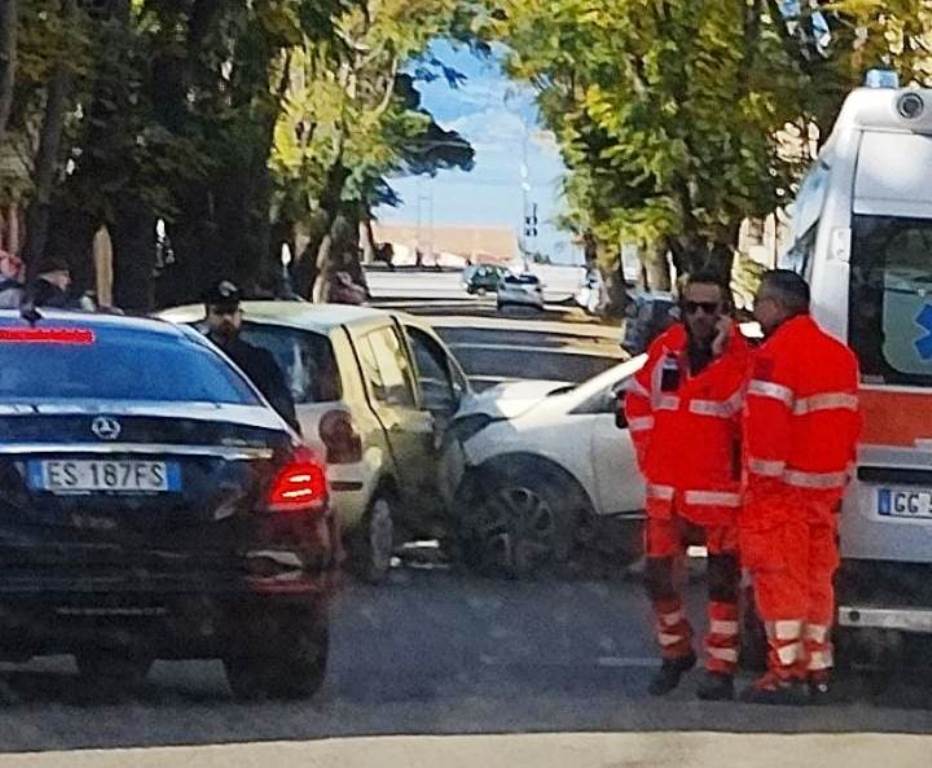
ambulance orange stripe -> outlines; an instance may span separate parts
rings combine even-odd
[[[888,390],[862,389],[859,394],[863,423],[861,442],[868,444],[904,446],[913,447],[917,439],[932,439],[932,396],[928,393]]]

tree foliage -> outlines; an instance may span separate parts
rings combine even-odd
[[[811,126],[826,134],[847,92],[862,81],[866,68],[880,66],[897,68],[906,81],[927,79],[929,10],[921,0],[840,0],[820,9],[817,4],[803,3],[794,10],[776,0],[507,0],[498,3],[485,33],[509,46],[508,73],[535,86],[544,120],[555,133],[570,172],[566,185],[570,225],[579,232],[589,228],[614,249],[620,241],[633,240],[651,249],[669,250],[681,271],[705,264],[729,270],[742,218],[766,214],[789,201],[803,165],[808,162],[807,141]]]
[[[445,132],[420,105],[416,80],[443,75],[455,83],[457,74],[424,54],[434,36],[466,37],[467,4],[453,0],[43,0],[6,0],[0,20],[15,16],[16,34],[0,33],[0,107],[12,92],[0,182],[5,201],[29,206],[32,233],[31,254],[61,250],[80,277],[89,278],[90,239],[99,224],[107,224],[114,239],[117,300],[131,309],[196,298],[205,283],[223,274],[250,286],[274,289],[278,274],[276,251],[296,225],[323,211],[331,221],[343,208],[397,203],[386,178],[396,172],[432,173],[439,167],[471,167],[471,149],[460,137]],[[172,241],[172,264],[155,263],[154,223],[165,218]],[[12,89],[4,89],[8,48],[14,53]],[[432,141],[456,145],[441,152],[425,149]]]

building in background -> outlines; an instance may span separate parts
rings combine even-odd
[[[425,266],[461,267],[469,263],[509,264],[519,257],[518,239],[514,230],[509,227],[446,226],[419,227],[414,224],[407,224],[375,222],[373,226],[375,242],[379,245],[389,242],[392,246],[395,266],[418,264],[418,250],[421,254],[420,265]]]

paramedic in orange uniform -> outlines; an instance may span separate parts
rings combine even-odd
[[[859,429],[858,390],[859,376],[856,358],[849,348],[823,331],[809,314],[810,296],[808,284],[794,272],[779,270],[765,274],[755,302],[755,314],[766,340],[755,353],[746,395],[744,426],[744,504],[739,520],[741,559],[752,575],[756,603],[768,637],[768,672],[744,693],[747,700],[766,703],[800,703],[827,694],[832,658],[830,632],[834,619],[833,576],[839,564],[837,514],[855,457]]]
[[[655,615],[662,665],[648,687],[652,695],[664,695],[678,686],[681,676],[698,661],[692,646],[692,631],[675,578],[689,544],[705,544],[708,551],[709,602],[708,607],[709,630],[705,643],[707,673],[697,692],[701,699],[733,699],[733,678],[738,658],[738,596],[739,576],[736,519],[740,502],[740,419],[743,392],[749,361],[748,345],[729,319],[729,291],[716,274],[693,274],[686,283],[681,304],[683,322],[670,328],[650,345],[647,362],[629,385],[625,398],[626,417],[637,451],[639,466],[647,482],[647,525],[646,530],[647,586]]]

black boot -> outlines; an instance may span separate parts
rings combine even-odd
[[[692,669],[698,660],[694,652],[690,651],[687,655],[679,658],[663,660],[661,667],[651,680],[648,689],[649,693],[654,696],[662,696],[674,690],[678,685],[683,674]]]
[[[732,675],[714,672],[706,672],[705,678],[701,681],[697,689],[697,696],[700,700],[711,701],[733,701],[735,696],[734,680]]]
[[[741,694],[741,701],[748,703],[780,705],[802,705],[809,703],[809,692],[805,681],[797,679],[782,679],[769,671]]]

